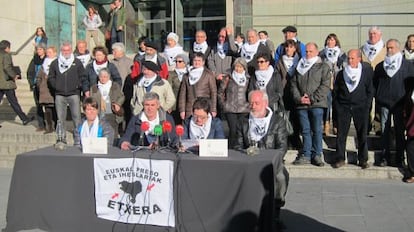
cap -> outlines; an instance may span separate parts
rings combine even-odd
[[[160,71],[160,69],[159,65],[158,65],[151,61],[144,61],[143,60],[142,65],[148,69],[154,71],[152,72],[156,72]]]
[[[290,32],[295,32],[296,34],[297,30],[296,27],[292,26],[289,26],[285,27],[282,31],[283,33]]]
[[[158,50],[158,45],[154,42],[150,41],[146,41],[145,44],[146,47],[148,47],[152,48],[156,50]]]

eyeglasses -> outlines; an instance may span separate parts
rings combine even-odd
[[[258,60],[257,63],[261,64],[267,62],[266,60]]]
[[[221,35],[217,36],[220,38],[225,38],[227,36]]]
[[[208,117],[208,115],[204,116],[196,115],[193,114],[194,119],[197,120],[198,119],[202,121],[206,120]]]
[[[184,63],[184,61],[182,60],[176,60],[176,63]]]

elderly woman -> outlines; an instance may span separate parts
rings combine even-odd
[[[174,70],[169,72],[169,76],[168,81],[170,84],[175,96],[178,100],[180,87],[183,79],[184,75],[188,73],[188,69],[189,61],[188,55],[183,53],[184,54],[178,54],[175,58],[175,62],[176,64]],[[175,121],[178,125],[182,121],[180,117],[179,112],[176,105],[175,106],[174,104],[172,113],[171,113],[174,118]]]
[[[179,98],[178,107],[180,114],[181,119],[188,118],[192,113],[192,108],[195,100],[199,97],[205,97],[211,99],[211,114],[214,118],[217,114],[217,89],[215,77],[213,73],[209,69],[205,68],[205,58],[203,54],[199,52],[195,52],[193,60],[193,66],[190,70],[188,74],[185,75],[181,83]]]
[[[184,51],[181,45],[179,43],[178,45],[179,37],[176,33],[172,32],[170,32],[167,37],[167,45],[164,49],[164,55],[167,59],[168,61],[168,70],[170,71],[174,70],[175,64],[176,66],[176,61],[175,59],[178,54],[180,54],[184,53]]]
[[[411,34],[407,36],[407,41],[406,39],[405,47],[403,51],[403,58],[408,61],[412,63],[414,63],[414,34]]]
[[[116,67],[113,63],[109,62],[107,56],[108,56],[108,52],[106,48],[102,46],[96,46],[93,50],[93,54],[94,60],[86,66],[85,70],[86,70],[88,82],[87,81],[88,86],[87,86],[82,89],[88,89],[92,86],[98,83],[98,75],[100,70],[104,68],[106,68],[109,70],[111,79],[114,82],[118,83],[119,86],[122,86],[122,80],[120,75]],[[87,91],[84,95],[88,96],[90,95]]]
[[[278,103],[279,99],[283,96],[283,87],[281,81],[281,79],[277,77],[273,67],[271,63],[272,58],[270,53],[257,53],[256,56],[257,67],[253,75],[249,84],[249,92],[253,90],[261,90],[266,91],[269,98],[269,106],[272,110],[277,111],[278,107]]]
[[[229,148],[233,148],[236,142],[237,138],[237,125],[241,122],[242,118],[247,116],[249,112],[249,104],[247,98],[248,94],[247,90],[249,85],[250,77],[247,71],[247,64],[244,58],[239,57],[234,61],[232,70],[231,75],[227,76],[219,83],[218,96],[219,101],[223,108],[223,112],[226,116],[229,127]]]
[[[198,98],[193,105],[193,112],[191,116],[184,121],[184,135],[181,137],[184,139],[198,140],[203,139],[223,139],[225,138],[221,120],[212,116],[210,109],[210,103],[209,99],[203,98]]]
[[[114,138],[118,138],[118,123],[122,122],[123,116],[123,112],[122,105],[124,102],[124,96],[121,88],[118,83],[111,81],[111,76],[110,71],[106,68],[104,68],[99,71],[99,79],[98,84],[93,85],[90,90],[91,96],[95,98],[99,105],[99,114],[101,118],[105,118],[107,122],[111,125],[114,131]]]
[[[77,131],[74,132],[74,145],[79,147],[82,143],[82,139],[88,137],[97,137],[95,138],[103,137],[107,137],[108,146],[112,146],[114,139],[114,132],[112,127],[104,119],[99,117],[99,107],[98,102],[95,98],[91,97],[87,97],[83,103],[83,111],[85,115],[85,120],[78,126]]]

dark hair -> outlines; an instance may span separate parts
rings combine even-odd
[[[259,30],[258,34],[262,33],[267,36],[268,36],[268,32],[264,30],[260,31]]]
[[[3,40],[1,41],[0,42],[0,49],[1,51],[5,51],[6,48],[10,48],[11,44],[8,40]]]
[[[205,60],[205,55],[203,53],[199,52],[195,52],[193,55],[193,59],[196,57],[201,57],[204,62]]]
[[[97,100],[93,97],[89,97],[85,98],[82,105],[84,111],[85,109],[86,111],[86,107],[89,105],[94,108],[98,110],[99,109],[99,105]]]
[[[260,58],[262,58],[266,60],[267,61],[271,61],[271,57],[270,53],[265,52],[263,53],[258,53],[256,57],[256,60]]]
[[[207,113],[210,113],[210,109],[211,107],[209,98],[205,97],[199,97],[194,101],[193,106],[193,111],[196,110],[203,110]]]
[[[237,33],[236,38],[238,36],[244,40],[245,40],[245,37],[243,33]]]
[[[407,39],[405,45],[405,49],[409,51],[410,51],[409,47],[408,46],[409,39],[412,37],[414,37],[414,34],[411,34],[407,36]]]
[[[297,54],[299,50],[298,43],[292,39],[290,39],[286,40],[283,44],[284,49],[285,48],[289,46],[294,46],[296,48],[296,52]]]
[[[43,35],[42,36],[43,38],[47,38],[46,33],[43,27],[37,27],[35,33],[36,37],[37,35],[37,31],[40,29],[42,31]]]
[[[142,42],[146,43],[144,42],[148,42],[148,38],[146,36],[142,36],[140,37],[139,37],[137,42],[139,46]]]
[[[93,50],[93,54],[95,57],[96,52],[100,51],[103,52],[106,57],[108,55],[108,51],[107,48],[106,48],[102,46],[96,46]]]
[[[324,46],[328,45],[327,44],[328,39],[332,38],[333,39],[334,39],[336,43],[336,47],[337,46],[340,48],[341,47],[340,42],[336,34],[332,33],[330,34],[326,37]]]

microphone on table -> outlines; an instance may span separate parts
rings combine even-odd
[[[179,139],[178,149],[179,151],[182,147],[182,137],[184,134],[184,127],[181,125],[176,125],[176,126],[175,130],[177,135]]]
[[[140,138],[141,146],[144,146],[144,133],[148,131],[150,126],[148,121],[144,121],[141,123],[140,130],[141,128],[140,134]]]
[[[171,139],[170,138],[170,134],[172,131],[172,125],[169,121],[165,120],[164,122],[163,120],[162,127],[162,132],[167,135],[167,143],[163,145],[167,146],[170,146]]]
[[[154,128],[154,134],[156,137],[155,143],[154,145],[154,149],[157,150],[158,150],[160,143],[160,138],[163,133],[163,129],[161,125],[156,125]]]

